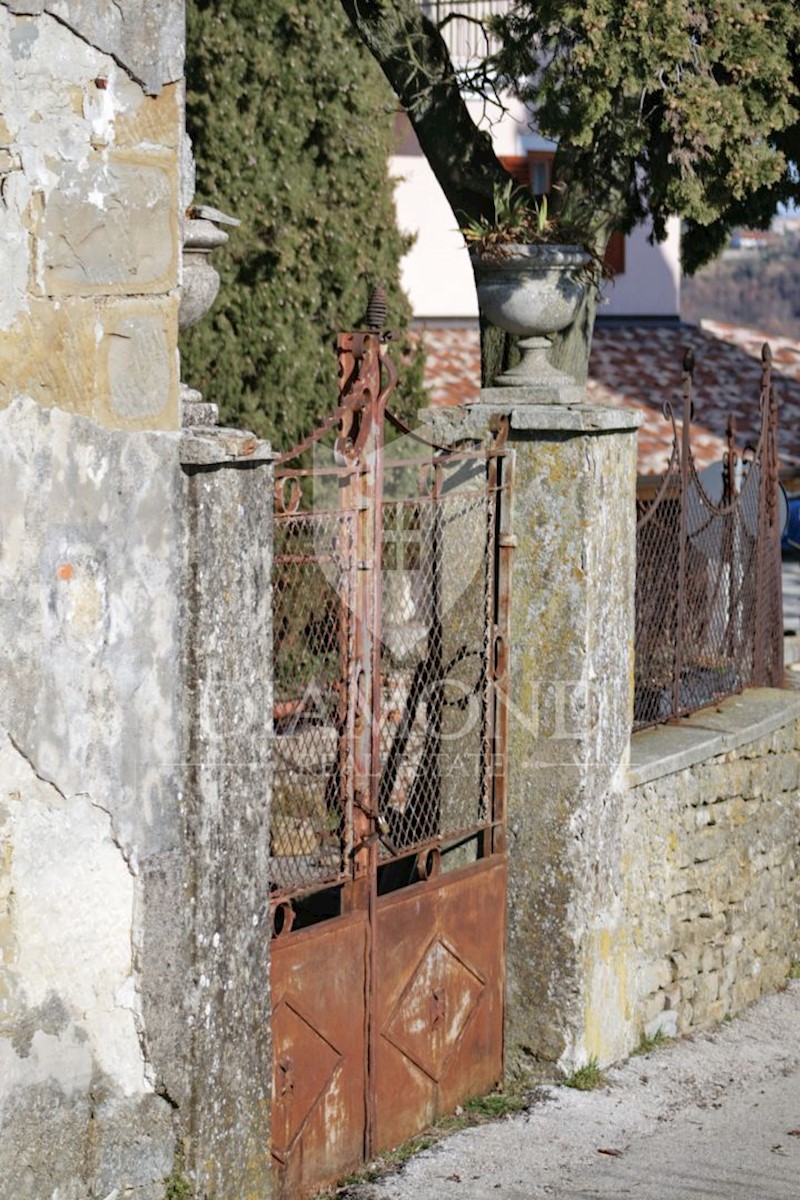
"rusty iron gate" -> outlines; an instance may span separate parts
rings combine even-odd
[[[466,1098],[489,1090],[502,1075],[506,888],[504,767],[510,506],[499,501],[509,491],[512,457],[504,450],[502,426],[490,445],[441,447],[402,429],[385,407],[397,379],[378,332],[339,336],[340,404],[325,424],[277,465],[274,574],[276,760],[271,841],[273,1090],[273,1152],[280,1196],[296,1198],[356,1167],[376,1152],[405,1139]]]

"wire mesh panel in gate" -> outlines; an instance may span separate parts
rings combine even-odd
[[[406,455],[413,447],[408,438],[390,446],[385,463],[382,535],[381,689],[379,810],[383,824],[381,854],[384,859],[430,844],[439,846],[476,832],[490,820],[487,740],[490,735],[487,689],[490,685],[490,615],[494,585],[496,490],[485,454],[430,454],[427,463]],[[418,478],[417,495],[408,498],[402,485],[413,472]]]
[[[292,478],[295,507],[276,511],[274,524],[275,760],[272,826],[273,886],[286,894],[339,881],[348,870],[349,834],[346,758],[348,700],[344,670],[352,645],[352,598],[354,539],[354,515],[351,511],[324,512],[302,511],[300,481]]]
[[[484,852],[464,845],[491,830],[496,761],[494,750],[495,607],[497,602],[497,532],[501,450],[497,446],[447,449],[402,429],[385,448],[383,415],[356,401],[348,415],[346,405],[293,456],[286,455],[277,470],[274,564],[275,689],[275,774],[272,827],[272,892],[292,904],[291,921],[296,921],[302,896],[345,882],[357,873],[357,856],[366,836],[375,840],[381,863],[434,847],[439,852],[461,847],[451,860],[463,862]],[[370,423],[370,439],[348,451],[337,425],[353,416],[359,418],[350,433]]]

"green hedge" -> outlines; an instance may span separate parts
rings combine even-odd
[[[360,327],[371,285],[380,281],[388,288],[392,328],[404,329],[411,313],[400,289],[398,263],[406,245],[397,230],[387,160],[392,144],[395,103],[376,66],[353,34],[338,5],[309,0],[187,0],[187,123],[197,164],[197,199],[240,217],[242,224],[213,258],[223,283],[212,313],[181,337],[182,378],[220,406],[224,422],[250,428],[284,449],[312,429],[336,402],[336,365],[331,346],[337,330]],[[409,415],[421,396],[421,358],[413,353],[401,369],[403,388],[395,407]]]

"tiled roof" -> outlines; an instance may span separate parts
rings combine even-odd
[[[462,327],[440,326],[426,323],[418,328],[417,332],[424,344],[426,357],[424,381],[426,390],[432,404],[446,406],[472,403],[477,400],[480,384],[480,344],[477,324]]]
[[[701,328],[686,325],[602,324],[595,329],[587,397],[595,403],[638,408],[646,415],[639,436],[639,472],[646,475],[662,472],[671,446],[671,427],[661,414],[664,402],[671,399],[679,416],[683,352],[691,347],[696,359],[692,445],[698,467],[721,457],[729,411],[735,413],[741,446],[757,435],[761,347],[766,340],[772,348],[779,409],[779,449],[782,466],[800,467],[800,343],[718,323],[705,322]],[[433,404],[468,403],[477,399],[480,374],[479,342],[477,326],[458,328],[428,325],[420,330],[426,349],[426,385]]]

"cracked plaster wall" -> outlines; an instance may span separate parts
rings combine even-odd
[[[177,309],[179,304],[181,219],[192,192],[191,158],[183,127],[183,0],[0,0],[0,235],[4,243],[4,287],[0,296],[0,405],[23,393],[42,404],[88,415],[108,427],[134,429],[178,427]]]
[[[198,1196],[221,1200],[268,1194],[270,1066],[266,871],[270,780],[266,718],[270,710],[269,463],[254,438],[107,431],[85,418],[17,398],[0,415],[0,890],[0,1198],[160,1200],[179,1144]]]
[[[0,1002],[0,1196],[7,1197],[104,1197],[123,1182],[137,1198],[161,1197],[174,1152],[173,1103],[157,1092],[180,1095],[189,1057],[186,1036],[164,1056],[153,1055],[149,1040],[160,1024],[148,993],[171,983],[163,963],[162,978],[143,976],[144,932],[150,898],[147,880],[182,847],[178,802],[181,729],[180,678],[176,663],[185,536],[177,435],[129,435],[104,431],[91,421],[18,399],[0,414],[0,750],[0,838],[2,843]],[[165,941],[180,949],[175,967],[191,964],[189,927],[180,904],[164,928]]]
[[[179,434],[177,329],[183,215],[193,195],[193,167],[183,114],[184,0],[0,0],[0,226],[5,270],[0,306],[0,871],[0,1200],[160,1199],[177,1155],[196,1195],[218,1200],[268,1195],[270,1054],[266,869],[268,855],[270,671],[270,457],[253,437],[222,431],[194,437]]]
[[[174,1139],[171,1108],[153,1092],[139,1039],[141,1002],[131,970],[131,937],[135,902],[134,879],[113,840],[109,818],[84,795],[67,797],[39,777],[5,732],[0,743],[0,957],[0,1097],[3,1133],[0,1142],[0,1193],[4,1198],[109,1196],[121,1178],[131,1186],[131,1196],[161,1196],[160,1180],[171,1171]]]

